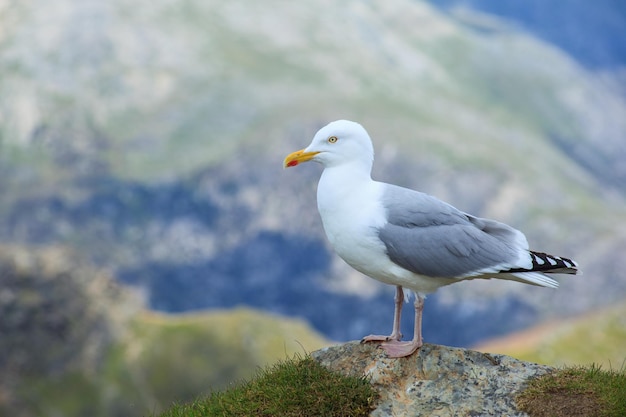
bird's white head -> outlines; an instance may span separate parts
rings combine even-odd
[[[306,148],[289,154],[285,159],[283,164],[285,168],[295,166],[303,162],[312,161],[318,162],[326,168],[347,164],[358,164],[371,171],[374,155],[372,142],[366,130],[358,123],[346,120],[339,120],[330,123],[319,130],[315,135],[310,145]]]

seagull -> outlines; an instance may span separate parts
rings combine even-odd
[[[578,274],[578,264],[569,259],[531,250],[523,233],[503,223],[470,215],[428,194],[371,179],[374,156],[372,142],[366,130],[358,123],[339,119],[318,130],[308,147],[290,154],[284,159],[283,168],[293,167],[308,161],[318,162],[324,167],[317,189],[317,203],[326,236],[336,253],[354,269],[376,280],[396,287],[394,316],[392,332],[389,336],[369,335],[362,339],[363,343],[378,342],[390,358],[409,356],[423,345],[421,328],[424,299],[440,287],[466,280],[495,278],[516,281],[541,287],[556,288],[559,283],[545,275],[549,273]],[[404,288],[414,293],[415,320],[413,341],[403,341],[399,326],[404,298]]]

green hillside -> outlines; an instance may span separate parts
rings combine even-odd
[[[298,353],[303,354],[322,347],[329,343],[303,322],[244,308],[182,315],[166,315],[143,310],[139,297],[116,284],[105,271],[97,270],[71,252],[58,247],[35,250],[3,245],[0,249],[0,277],[3,287],[0,303],[0,367],[4,370],[0,375],[0,415],[27,416],[117,416],[144,415],[164,409],[176,401],[187,401],[252,376],[259,368]]]
[[[236,309],[232,311],[199,313],[191,315],[168,315],[144,312],[133,320],[130,331],[111,358],[112,369],[118,369],[120,373],[110,375],[110,385],[117,385],[119,396],[133,402],[140,400],[146,410],[159,410],[175,401],[190,400],[201,394],[225,388],[234,382],[250,377],[259,368],[296,353],[308,352],[330,344],[305,324],[297,320],[282,318],[247,309]],[[119,385],[121,375],[127,374],[132,383],[127,386]]]
[[[621,370],[626,368],[626,302],[575,318],[551,322],[525,331],[487,342],[478,346],[477,350],[506,354],[525,360],[546,364],[560,366],[564,365],[569,366],[595,364],[607,369]]]
[[[197,314],[193,316],[169,316],[145,312],[132,319],[124,338],[108,347],[95,369],[75,369],[61,374],[44,377],[34,375],[23,379],[11,394],[14,402],[27,403],[26,410],[33,415],[48,415],[51,410],[64,415],[118,416],[143,415],[165,409],[175,402],[189,401],[200,395],[226,388],[232,384],[251,377],[258,369],[298,352],[309,352],[329,344],[302,322],[272,316],[256,311],[240,309],[230,312]],[[15,412],[11,405],[4,405],[6,412]]]

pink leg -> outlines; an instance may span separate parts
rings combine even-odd
[[[408,342],[401,342],[398,340],[392,340],[382,343],[381,346],[385,351],[389,357],[396,358],[408,356],[418,350],[423,344],[421,329],[423,308],[424,304],[424,297],[416,292],[415,309],[415,320],[414,337],[412,341]]]
[[[392,334],[388,336],[378,335],[371,335],[364,337],[361,341],[361,343],[372,342],[377,342],[398,341],[402,339],[402,335],[400,331],[401,312],[402,310],[404,299],[404,295],[403,290],[401,286],[396,286],[396,291],[394,299],[395,304],[393,325]]]

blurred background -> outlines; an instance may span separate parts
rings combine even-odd
[[[318,127],[342,117],[363,123],[373,139],[376,152],[374,178],[431,193],[470,213],[503,221],[525,232],[533,249],[577,259],[585,275],[559,277],[561,288],[552,290],[496,281],[464,283],[441,289],[426,300],[424,330],[425,342],[483,349],[552,364],[593,362],[620,368],[626,357],[626,4],[620,0],[397,0],[386,2],[349,1],[65,0],[0,0],[0,416],[144,416],[251,376],[258,367],[291,354],[391,330],[394,290],[354,272],[329,250],[317,212],[314,193],[321,168],[312,163],[284,172],[281,161],[287,153],[307,146]],[[410,339],[413,315],[406,314],[403,331]]]

